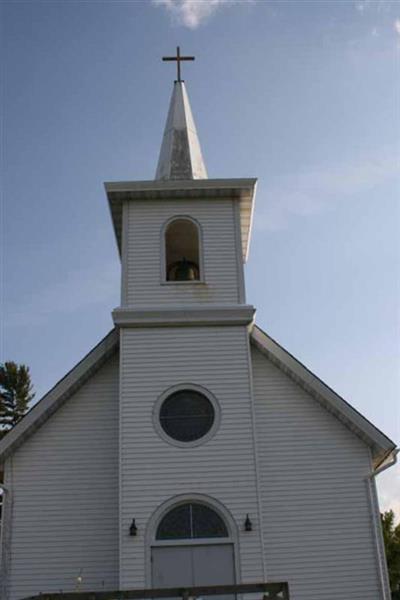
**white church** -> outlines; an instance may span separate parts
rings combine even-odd
[[[1,534],[1,600],[19,600],[32,597],[102,600],[168,596],[164,588],[227,586],[225,595],[212,595],[227,600],[259,583],[264,592],[247,596],[257,600],[272,598],[296,600],[390,600],[390,596],[374,476],[395,462],[395,444],[255,324],[255,308],[245,300],[244,270],[250,240],[256,178],[208,179],[185,85],[179,74],[174,84],[155,180],[105,183],[122,266],[120,306],[113,311],[114,329],[47,393],[0,443],[0,470],[4,500]]]

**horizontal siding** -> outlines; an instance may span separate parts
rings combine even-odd
[[[180,494],[203,494],[219,501],[230,512],[238,530],[240,553],[239,580],[247,582],[263,580],[263,555],[268,579],[289,581],[292,600],[381,600],[365,479],[370,470],[369,452],[362,442],[256,350],[252,350],[253,380],[258,446],[259,483],[261,491],[262,524],[258,517],[246,327],[187,328],[134,329],[121,331],[121,372],[120,411],[118,407],[118,356],[114,356],[14,454],[7,477],[14,490],[13,524],[11,552],[10,599],[15,600],[44,591],[74,591],[78,574],[83,574],[82,590],[119,588],[119,573],[121,588],[137,588],[150,584],[146,579],[147,527],[152,515],[164,502]],[[196,448],[177,448],[159,437],[154,428],[152,414],[155,401],[167,388],[180,383],[193,383],[207,388],[217,399],[222,411],[220,427],[213,438]],[[120,412],[121,436],[121,504],[118,500],[118,416]],[[243,522],[248,512],[254,525],[252,533],[243,532]],[[127,534],[133,517],[137,520],[138,536],[134,539]],[[117,526],[120,507],[121,529]],[[259,537],[262,529],[264,548]]]
[[[128,222],[123,231],[127,233],[126,256],[126,267],[123,271],[123,287],[126,291],[125,305],[172,305],[202,303],[237,303],[238,299],[237,252],[236,246],[233,201],[226,199],[214,200],[156,201],[130,202],[124,214]],[[202,227],[205,284],[161,285],[161,231],[165,222],[173,216],[182,214],[190,216],[197,220]]]
[[[268,578],[289,581],[291,600],[376,600],[382,598],[378,583],[378,575],[366,483],[365,479],[371,468],[368,448],[361,441],[269,361],[258,350],[252,349],[254,396],[255,400],[265,553]]]
[[[151,582],[145,580],[146,564],[146,529],[153,513],[166,501],[180,494],[204,494],[216,499],[230,511],[239,530],[241,572],[243,581],[259,581],[262,576],[262,554],[257,515],[256,478],[253,446],[247,338],[248,334],[245,327],[215,327],[193,328],[134,329],[121,331],[121,555],[121,583],[124,589],[141,587]],[[153,424],[153,408],[159,396],[170,387],[182,383],[197,384],[207,389],[216,397],[222,412],[220,426],[214,437],[197,447],[183,448],[171,445],[158,435]],[[140,531],[137,538],[130,538],[127,533],[133,515]],[[243,524],[248,512],[255,526],[252,533],[243,533]]]
[[[75,591],[76,579],[80,573],[83,579],[81,590],[117,589],[118,585],[118,356],[115,355],[95,374],[30,438],[25,442],[12,458],[13,513],[11,556],[10,599],[15,600],[42,592]]]

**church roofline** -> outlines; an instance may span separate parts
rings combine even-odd
[[[374,469],[378,469],[384,462],[394,458],[396,453],[396,444],[389,438],[292,355],[258,327],[254,326],[251,333],[251,341],[254,346],[295,382],[342,422],[371,448]],[[117,349],[119,344],[119,329],[115,328],[106,336],[63,378],[54,386],[0,442],[0,465],[31,435],[74,393],[96,372]]]
[[[371,448],[374,470],[390,458],[395,458],[396,450],[396,444],[353,407],[279,344],[258,327],[254,326],[251,335],[253,345],[308,393],[341,421]]]
[[[114,328],[48,392],[29,411],[23,418],[0,442],[0,465],[11,454],[53,414],[57,411],[59,407],[91,377],[117,349],[119,344],[119,331]]]
[[[247,260],[257,182],[257,178],[230,178],[226,179],[169,180],[167,181],[157,180],[110,182],[104,184],[108,199],[118,247],[121,254],[122,206],[124,201],[145,200],[192,199],[202,199],[230,198],[240,200],[240,213],[242,244],[243,262]]]

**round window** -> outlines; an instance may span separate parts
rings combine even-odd
[[[159,414],[159,418],[160,424],[164,432],[172,439],[181,442],[193,442],[202,438],[212,429],[215,421],[215,410],[211,401],[203,394],[198,391],[191,389],[179,390],[171,394],[162,402]]]

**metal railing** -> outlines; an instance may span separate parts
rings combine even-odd
[[[204,586],[192,587],[162,588],[152,588],[136,590],[89,592],[43,593],[23,599],[24,600],[153,600],[165,598],[182,598],[182,600],[194,600],[209,596],[226,595],[249,594],[261,593],[263,597],[259,600],[290,600],[288,584],[285,582],[268,582],[264,583],[243,584],[231,585]]]

